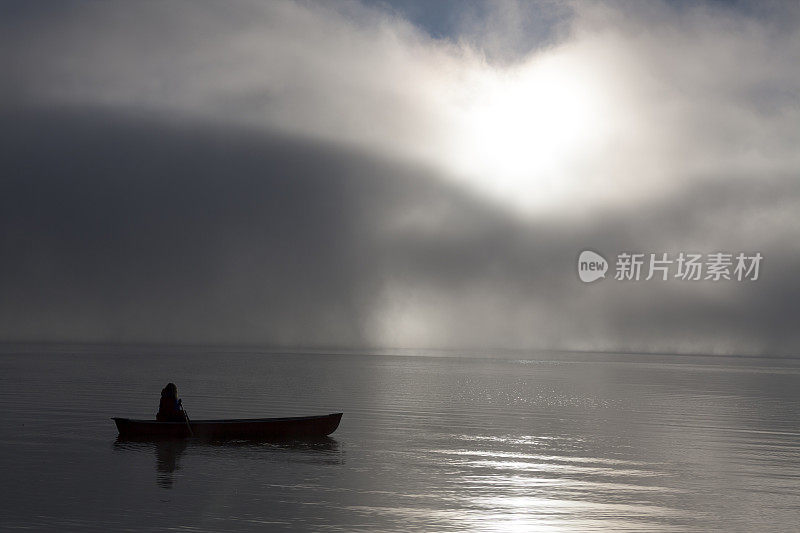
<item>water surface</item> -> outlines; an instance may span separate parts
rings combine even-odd
[[[3,497],[0,501],[0,529],[121,530],[260,531],[264,530],[365,531],[719,530],[791,530],[800,520],[800,361],[795,359],[544,353],[490,357],[259,353],[215,349],[48,346],[6,346],[0,356],[0,405],[4,414],[0,442]],[[310,443],[205,443],[189,441],[146,443],[118,442],[111,416],[154,417],[161,387],[173,379],[191,417],[198,418],[287,416],[345,412],[340,428],[328,440]]]

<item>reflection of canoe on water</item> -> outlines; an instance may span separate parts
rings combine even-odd
[[[214,420],[198,420],[190,422],[192,436],[207,439],[283,439],[321,437],[329,435],[336,430],[342,417],[342,413],[335,413],[330,415],[280,418]],[[122,438],[183,438],[191,436],[186,422],[161,422],[150,420],[138,420],[114,417],[114,421]]]

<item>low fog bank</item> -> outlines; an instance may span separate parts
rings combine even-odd
[[[757,182],[719,175],[656,199],[586,218],[566,207],[560,219],[523,219],[438,177],[432,169],[402,163],[345,147],[193,120],[156,118],[156,114],[77,107],[55,110],[18,108],[4,113],[0,142],[0,170],[4,176],[0,198],[0,340],[11,341],[139,342],[359,348],[570,349],[714,353],[796,354],[800,255],[796,217],[800,185],[788,176],[765,176]],[[609,278],[586,286],[576,274],[576,255],[586,248],[602,252],[611,263],[616,252],[759,251],[765,256],[760,279],[754,282],[618,282]]]

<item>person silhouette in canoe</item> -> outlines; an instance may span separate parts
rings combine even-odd
[[[159,410],[156,416],[156,420],[162,422],[183,422],[186,420],[181,401],[177,395],[177,386],[173,383],[168,383],[161,392]]]

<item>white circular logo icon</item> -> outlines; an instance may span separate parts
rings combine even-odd
[[[578,273],[582,282],[589,283],[605,277],[608,267],[608,263],[601,255],[589,250],[584,250],[580,255],[578,259]]]

